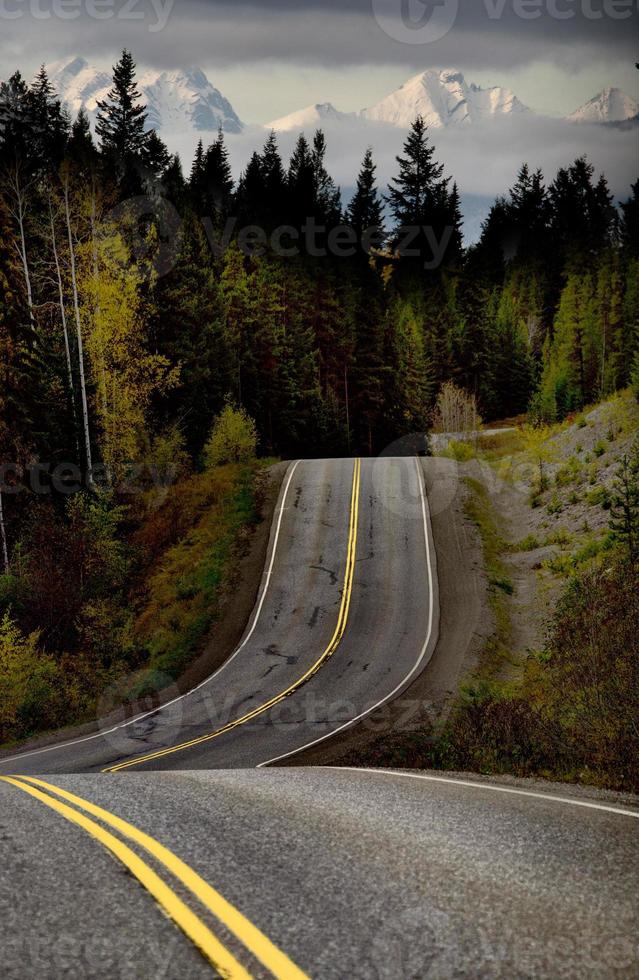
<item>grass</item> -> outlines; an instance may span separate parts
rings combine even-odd
[[[506,662],[511,663],[509,644],[512,630],[506,597],[514,594],[514,587],[502,557],[508,548],[499,531],[496,516],[487,491],[484,485],[476,479],[466,477],[465,483],[469,491],[469,496],[465,508],[467,517],[477,526],[481,540],[485,566],[489,583],[489,604],[494,618],[495,628],[493,633],[486,642],[478,674],[479,678],[486,679],[493,677]]]

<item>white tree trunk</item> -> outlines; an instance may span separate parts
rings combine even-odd
[[[18,240],[16,247],[21,263],[23,272],[29,317],[32,330],[36,331],[33,301],[33,293],[29,265],[26,241],[26,217],[28,209],[27,200],[27,188],[23,187],[20,177],[20,171],[17,163],[15,168],[11,173],[8,180],[11,198],[9,210],[16,223],[18,230]]]
[[[83,343],[76,269],[75,255],[69,203],[69,184],[68,175],[66,175],[63,182],[63,190],[70,261],[70,266],[77,340],[82,411],[85,449],[88,482],[90,487],[94,486],[91,448],[89,418],[84,363]]]
[[[71,356],[64,297],[64,290],[58,251],[53,210],[50,196],[49,198],[49,207],[52,247],[55,263],[58,284],[60,309],[64,340],[68,378],[72,407],[76,445],[79,455],[78,428]]]
[[[9,560],[7,540],[2,493],[2,489],[0,486],[0,535],[3,561],[3,565],[5,573],[9,573]]]

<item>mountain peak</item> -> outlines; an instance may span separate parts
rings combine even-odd
[[[215,132],[220,126],[227,132],[238,133],[243,130],[243,125],[228,100],[212,85],[203,71],[198,66],[185,69],[159,71],[155,69],[143,70],[137,75],[143,103],[147,106],[147,126],[161,132],[169,129],[176,132]],[[104,99],[111,86],[111,75],[92,67],[83,57],[76,57],[69,61],[58,62],[47,67],[49,76],[61,99],[75,115],[81,107],[87,111],[90,121],[94,124],[97,111],[97,102]]]
[[[64,73],[70,76],[76,76],[89,67],[87,60],[79,56],[66,64],[63,68]]]
[[[467,83],[462,72],[455,68],[429,69],[414,76],[396,91],[371,108],[363,110],[361,116],[366,119],[405,128],[409,127],[417,116],[421,115],[428,126],[435,128],[442,128],[452,125],[466,125],[493,117],[515,114],[529,111],[510,90],[499,87],[484,89],[476,85]]]
[[[316,128],[326,121],[337,123],[356,118],[354,113],[344,113],[338,110],[329,102],[311,104],[302,109],[277,119],[268,124],[266,128],[281,132],[285,132],[298,129],[307,129]]]
[[[625,122],[639,115],[639,102],[626,94],[620,89],[616,87],[607,87],[571,114],[568,118],[571,122],[612,123]]]

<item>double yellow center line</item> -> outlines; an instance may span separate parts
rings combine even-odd
[[[332,637],[326,649],[310,668],[296,681],[283,691],[266,702],[229,723],[210,733],[179,744],[128,760],[103,770],[107,772],[116,772],[162,758],[166,756],[210,741],[250,721],[284,700],[305,684],[324,664],[335,652],[345,632],[350,606],[356,557],[361,469],[361,459],[355,459],[350,507],[350,516],[345,577],[337,623]]]
[[[20,789],[82,829],[111,852],[133,875],[212,965],[220,976],[229,980],[250,980],[251,974],[214,934],[206,923],[180,898],[169,884],[127,844],[120,837],[126,838],[145,851],[165,870],[178,880],[203,907],[206,912],[210,913],[274,976],[283,980],[308,980],[307,976],[251,922],[189,866],[159,842],[123,819],[84,799],[42,780],[25,776],[18,777],[0,776],[0,780]],[[119,838],[105,828],[104,823],[119,833]]]

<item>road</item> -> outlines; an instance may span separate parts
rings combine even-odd
[[[488,785],[472,785],[392,773],[321,769],[277,768],[272,769],[55,776],[46,781],[76,798],[65,803],[72,813],[86,812],[87,802],[126,821],[128,825],[107,825],[103,810],[88,815],[149,862],[170,890],[163,916],[150,892],[88,832],[48,805],[58,794],[29,784],[45,801],[10,783],[0,782],[0,830],[4,867],[0,882],[0,939],[5,980],[92,978],[114,980],[211,977],[211,960],[226,977],[345,978],[569,978],[639,977],[639,813],[577,797],[562,803],[555,794],[541,797]],[[171,923],[181,900],[203,932],[191,940]]]
[[[0,772],[36,774],[130,769],[147,770],[253,767],[281,759],[334,733],[402,690],[431,657],[437,638],[438,608],[436,566],[421,461],[414,458],[385,458],[365,460],[300,461],[289,466],[275,514],[264,576],[257,605],[242,643],[228,661],[195,691],[127,725],[103,725],[100,733],[59,746],[0,759]]]
[[[97,980],[226,977],[322,978],[534,978],[639,977],[639,808],[574,789],[548,791],[521,780],[505,785],[424,773],[277,767],[293,753],[332,735],[405,689],[429,661],[437,640],[439,607],[436,562],[423,479],[428,459],[302,461],[289,466],[276,508],[260,595],[241,644],[225,665],[191,693],[132,722],[107,723],[97,734],[3,758],[0,767],[0,935],[2,976],[10,980],[93,978]]]

